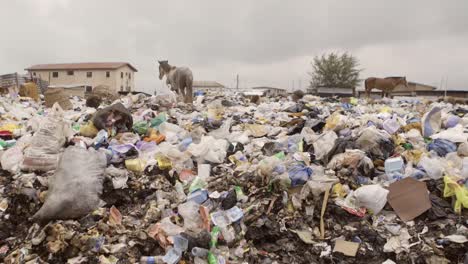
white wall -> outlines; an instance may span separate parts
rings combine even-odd
[[[33,70],[29,71],[36,77],[39,77],[44,80],[49,82],[50,85],[61,85],[82,84],[88,86],[95,87],[99,85],[106,85],[116,92],[121,90],[126,91],[129,89],[131,91],[135,90],[134,84],[135,74],[131,68],[127,66],[125,66],[118,69],[112,70],[73,70],[73,75],[68,75],[66,70]],[[53,72],[58,72],[58,77],[54,78],[53,76]],[[92,76],[87,78],[87,72],[91,72]],[[110,77],[106,77],[106,72],[110,73]],[[121,73],[123,73],[123,78],[121,78]]]

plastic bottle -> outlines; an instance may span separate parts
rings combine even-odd
[[[199,189],[191,193],[187,196],[187,200],[190,201],[192,201],[198,204],[201,204],[205,202],[208,198],[208,191],[203,189]]]
[[[170,264],[175,264],[179,262],[182,256],[182,252],[179,250],[175,248],[171,248],[166,254],[162,259],[165,263]]]
[[[201,257],[203,258],[207,256],[209,252],[210,251],[204,248],[197,247],[193,247],[191,252],[193,256],[197,257]]]
[[[160,264],[165,263],[162,256],[142,256],[139,263],[142,264]]]
[[[180,235],[175,235],[177,236],[173,236],[174,246],[174,248],[180,250],[181,252],[185,252],[188,248],[188,240]]]

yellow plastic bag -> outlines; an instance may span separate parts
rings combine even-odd
[[[171,160],[167,157],[163,155],[159,154],[158,154],[155,156],[159,169],[164,170],[170,170],[172,168],[172,164]]]
[[[338,112],[334,112],[333,114],[329,116],[326,120],[325,130],[332,130],[337,131],[342,129],[345,127],[346,123],[345,117]]]
[[[465,208],[468,208],[468,189],[463,185],[458,184],[456,180],[458,179],[457,177],[445,176],[444,177],[444,191],[443,195],[444,197],[448,197],[455,196],[456,198],[455,204],[454,206],[454,210],[457,214],[461,214],[462,206]]]
[[[128,170],[135,172],[143,172],[146,166],[146,162],[141,159],[127,159],[129,160],[125,160],[125,165]]]
[[[392,113],[392,109],[389,107],[387,106],[385,106],[380,109],[380,113]]]
[[[8,124],[5,124],[0,127],[0,131],[8,131],[12,133],[16,130],[20,129],[22,127],[16,124],[10,123],[6,123]]]
[[[89,122],[89,123],[80,127],[80,131],[79,131],[82,136],[89,137],[93,138],[94,137],[97,135],[98,131],[97,129],[92,122]]]

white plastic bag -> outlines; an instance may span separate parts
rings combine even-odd
[[[383,208],[387,202],[387,195],[389,191],[377,184],[373,185],[367,185],[360,187],[353,192],[353,194],[356,198],[356,200],[361,207],[365,207],[371,210],[375,215],[379,213]]]
[[[334,146],[335,142],[338,138],[338,137],[334,131],[328,131],[323,134],[317,138],[313,144],[315,155],[317,160],[322,160],[325,156],[329,155],[328,154]]]
[[[24,159],[20,169],[31,171],[47,171],[55,169],[58,163],[60,150],[66,141],[66,138],[72,136],[72,131],[69,123],[64,120],[63,112],[58,103],[55,103],[52,108],[50,113],[42,121],[39,128],[34,135],[29,146],[24,150]]]

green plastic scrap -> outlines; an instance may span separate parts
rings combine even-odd
[[[213,228],[211,232],[211,235],[210,248],[216,248],[217,245],[220,232],[220,228],[217,226],[213,227]]]

